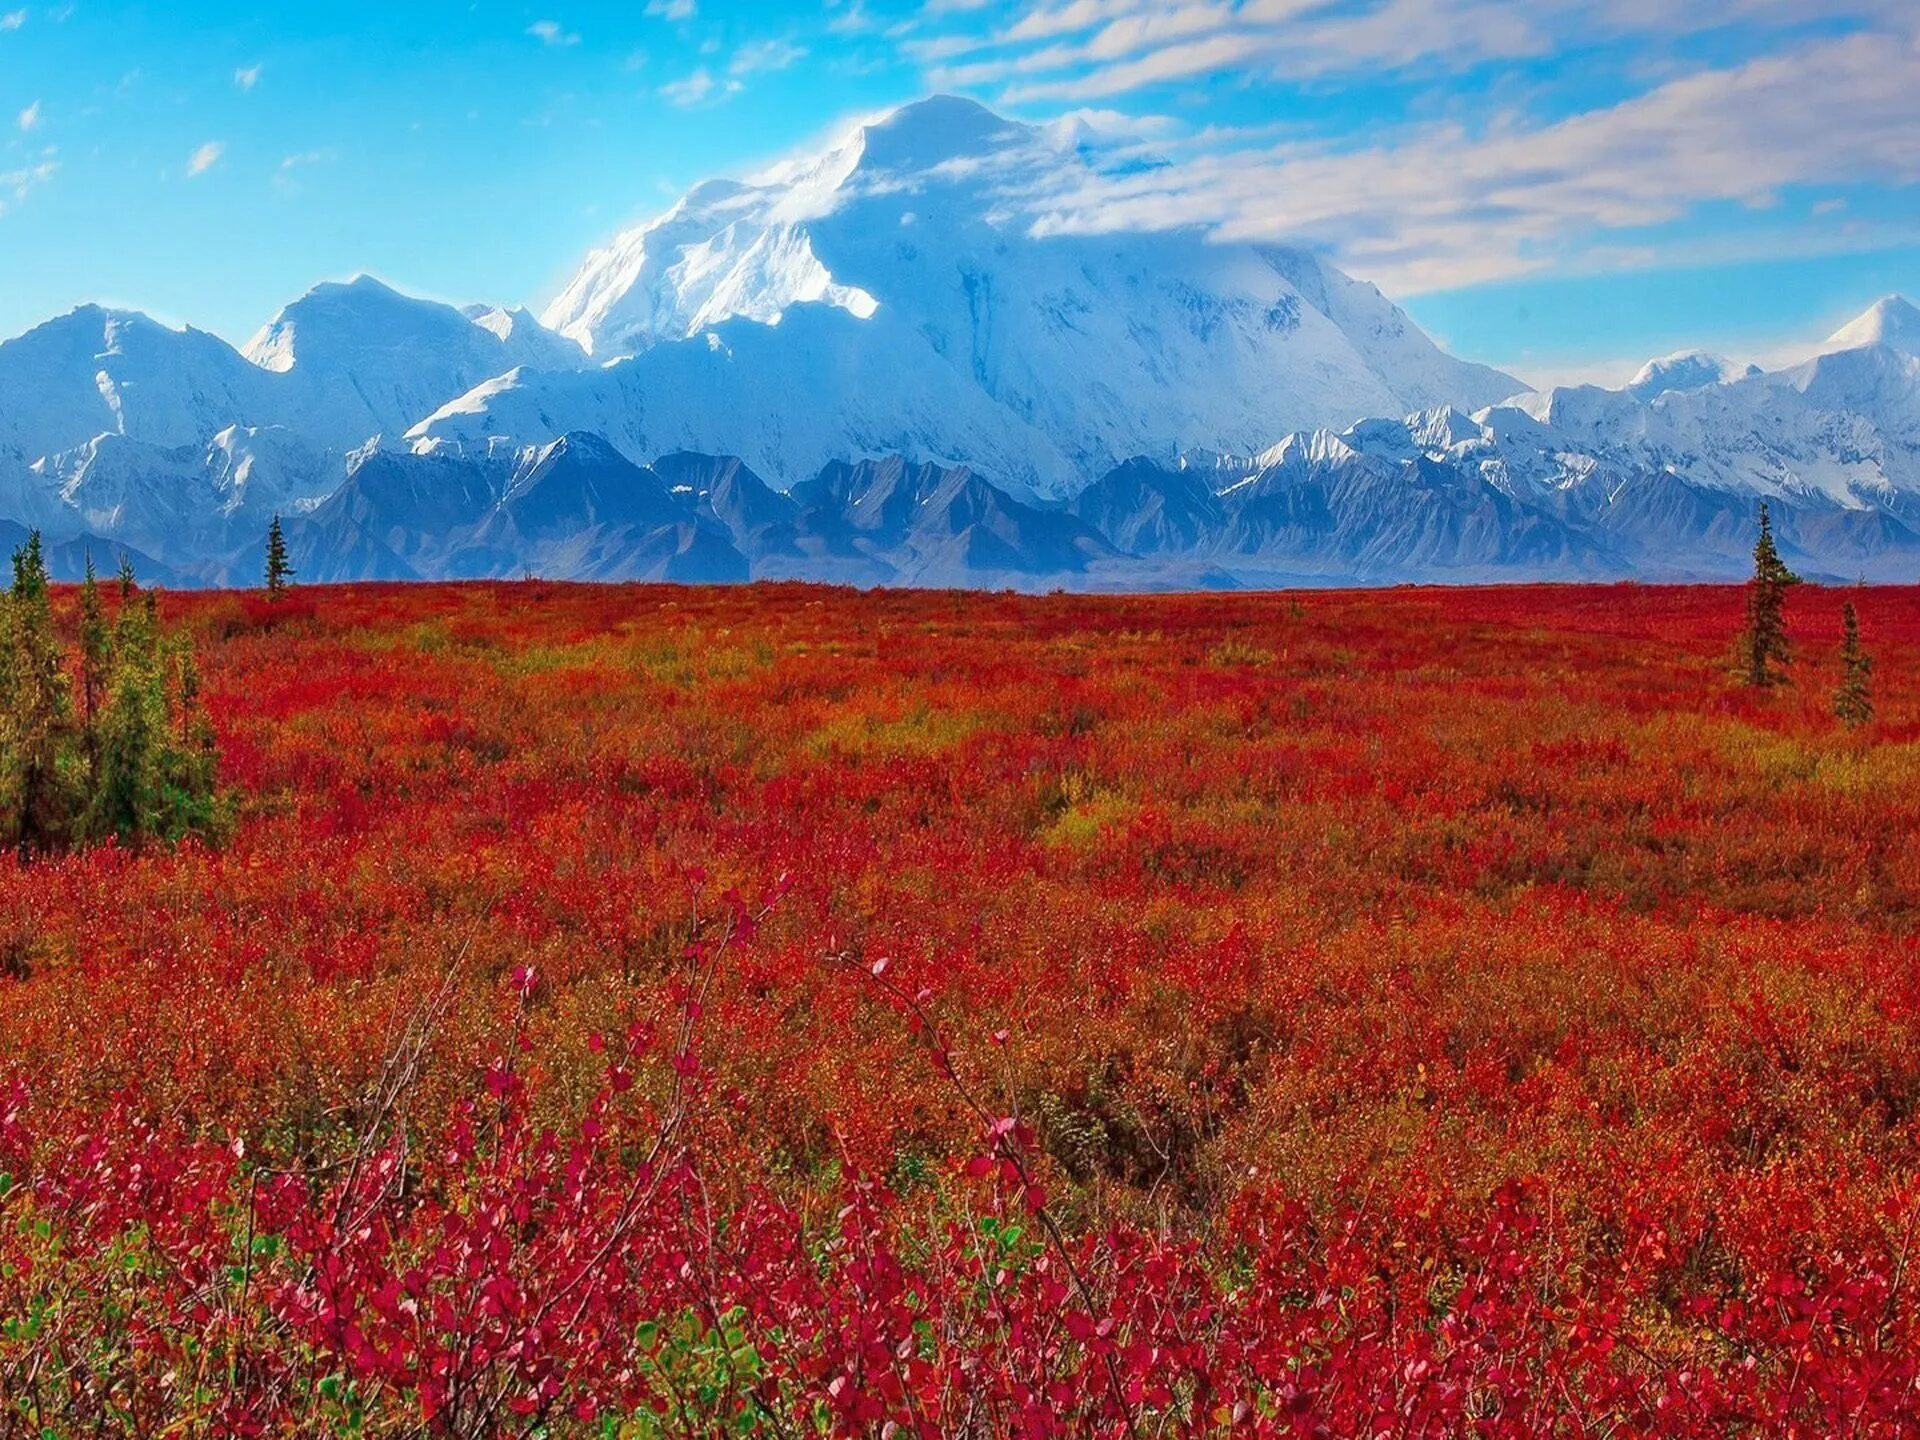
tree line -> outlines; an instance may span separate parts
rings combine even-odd
[[[76,647],[69,649],[56,630],[41,539],[36,532],[13,556],[11,586],[0,598],[0,842],[29,857],[110,838],[129,845],[215,833],[222,825],[214,735],[201,703],[200,678],[191,637],[161,629],[155,591],[140,589],[124,559],[118,575],[118,606],[111,618],[89,558],[80,597]]]

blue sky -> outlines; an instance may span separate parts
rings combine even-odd
[[[841,0],[538,1],[336,0],[327,5],[0,1],[0,335],[98,298],[241,339],[315,281],[368,270],[418,294],[539,306],[593,246],[703,177],[753,169],[866,114],[940,89],[969,94],[1022,119],[1093,109],[1168,160],[1134,186],[1086,196],[1077,223],[1107,228],[1202,224],[1229,236],[1306,242],[1388,291],[1455,350],[1538,378],[1618,377],[1649,355],[1700,342],[1765,362],[1785,359],[1888,290],[1920,295],[1920,28],[1910,0]]]

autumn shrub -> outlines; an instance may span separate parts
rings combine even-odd
[[[1920,850],[1920,715],[1913,678],[1920,596],[1878,588],[1850,595],[1875,651],[1872,722],[1849,730],[1826,683],[1747,688],[1725,674],[1748,597],[1737,589],[1633,587],[1097,598],[537,585],[297,588],[276,601],[170,594],[158,630],[194,644],[201,706],[233,809],[217,845],[92,845],[0,863],[0,1434],[761,1436],[1898,1436],[1920,1434]],[[1796,674],[1840,676],[1845,634],[1836,597],[1800,586],[1790,608]],[[79,694],[83,595],[54,588],[45,612]]]

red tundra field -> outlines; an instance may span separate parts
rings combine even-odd
[[[1798,589],[1790,601],[1794,685],[1747,691],[1727,674],[1744,598],[1738,589],[1562,588],[1129,599],[526,585],[298,591],[278,607],[230,595],[166,597],[162,617],[195,634],[234,821],[218,846],[99,848],[0,868],[0,1426],[9,1435],[1891,1436],[1920,1432],[1920,591]],[[1842,602],[1850,599],[1876,661],[1874,721],[1851,731],[1832,718]]]

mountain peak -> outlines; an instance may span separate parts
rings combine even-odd
[[[1731,381],[1750,378],[1761,373],[1757,367],[1750,364],[1743,365],[1707,350],[1689,349],[1648,361],[1625,388],[1640,398],[1650,400],[1665,392],[1702,389]]]
[[[1825,346],[1829,352],[1881,345],[1910,354],[1920,354],[1920,310],[1899,294],[1890,294],[1878,300],[1864,312],[1832,335]]]
[[[136,327],[178,334],[185,332],[155,319],[142,311],[87,302],[26,332],[30,335],[49,335],[72,332],[96,335],[117,329]]]
[[[573,430],[562,435],[537,451],[534,457],[534,465],[557,464],[565,461],[625,468],[638,468],[602,436],[591,431]]]
[[[991,155],[1030,136],[1030,127],[1006,120],[977,102],[957,96],[938,95],[900,107],[862,129],[861,165],[866,168],[905,173],[922,172],[956,160]]]
[[[392,286],[370,273],[362,271],[343,282],[324,283],[315,289],[320,290],[334,289],[367,294],[397,296],[401,293]]]
[[[427,306],[435,303],[410,296],[372,274],[361,272],[344,281],[324,281],[314,286],[282,311],[282,316],[324,306],[353,305],[370,305]]]

